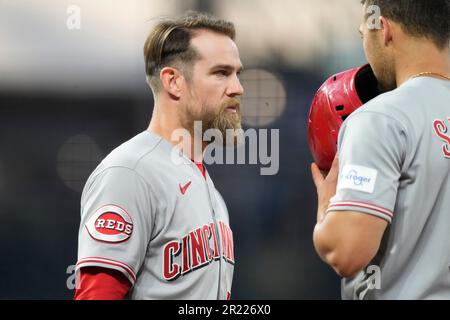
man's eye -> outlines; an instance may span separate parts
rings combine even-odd
[[[225,76],[227,76],[227,71],[223,70],[219,70],[215,72],[216,75]]]

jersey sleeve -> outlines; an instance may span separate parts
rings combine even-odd
[[[80,270],[79,284],[75,292],[74,300],[124,300],[131,286],[131,284],[127,278],[119,271],[112,269],[100,267],[86,267]]]
[[[363,111],[355,114],[348,118],[344,124],[339,134],[338,150],[339,158],[339,174],[336,195],[331,199],[327,212],[338,211],[356,211],[380,217],[390,223],[393,218],[402,165],[406,152],[406,131],[399,121],[385,114],[368,111]]]
[[[86,266],[99,266],[119,270],[134,284],[137,273],[145,257],[152,230],[153,220],[153,211],[148,184],[133,170],[122,167],[115,167],[107,169],[96,175],[93,179],[89,179],[82,196],[81,205],[81,220],[79,232],[79,241],[77,270]]]

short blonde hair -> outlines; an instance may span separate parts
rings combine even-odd
[[[150,33],[144,45],[144,54],[146,75],[151,88],[155,92],[160,91],[161,83],[159,77],[159,73],[164,67],[171,66],[183,68],[186,73],[190,71],[192,66],[192,62],[200,58],[199,53],[189,45],[195,31],[203,29],[226,35],[233,40],[235,39],[235,29],[233,23],[223,20],[217,18],[208,14],[190,11],[179,17],[171,19],[165,19],[159,22]]]

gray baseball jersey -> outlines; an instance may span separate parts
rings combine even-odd
[[[347,299],[450,299],[450,99],[450,82],[427,77],[409,80],[394,91],[378,96],[352,114],[344,123],[339,134],[338,148],[340,169],[336,196],[331,199],[328,212],[347,210],[373,215],[386,220],[389,224],[384,236],[378,253],[371,263],[353,279],[342,279],[342,298]]]
[[[77,269],[87,266],[97,266],[119,270],[133,283],[129,293],[130,299],[226,299],[230,297],[234,265],[234,255],[233,236],[229,224],[228,213],[224,202],[207,173],[205,179],[196,165],[177,151],[176,147],[155,134],[145,131],[118,147],[106,157],[90,176],[84,188],[81,200],[81,222],[79,232],[79,243]]]

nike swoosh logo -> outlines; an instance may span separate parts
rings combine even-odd
[[[192,181],[190,181],[183,186],[180,184],[179,186],[180,190],[183,195],[185,194],[189,186],[191,185]]]

